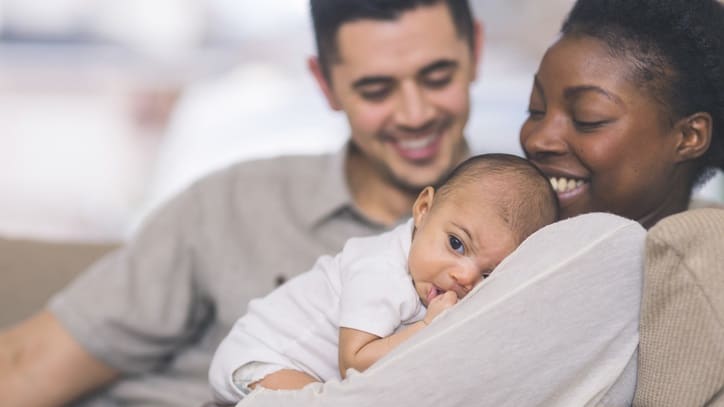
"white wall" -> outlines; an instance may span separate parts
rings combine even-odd
[[[347,135],[343,116],[330,112],[306,69],[305,59],[314,51],[306,0],[150,0],[0,0],[0,235],[62,239],[115,240],[127,235],[150,209],[201,175],[236,160],[294,152],[315,152],[338,148]],[[545,48],[553,39],[572,0],[475,0],[474,9],[485,22],[486,43],[478,82],[473,87],[473,107],[467,133],[475,150],[520,153],[517,137],[525,112],[533,73]],[[722,199],[722,181],[720,177],[704,190],[705,197]]]

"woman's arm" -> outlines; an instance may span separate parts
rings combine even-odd
[[[402,330],[383,338],[367,332],[345,327],[340,328],[339,345],[339,367],[342,378],[346,377],[346,369],[353,368],[360,372],[365,370],[379,359],[427,325],[444,310],[453,306],[458,301],[455,292],[449,291],[432,300],[424,319],[414,323]]]

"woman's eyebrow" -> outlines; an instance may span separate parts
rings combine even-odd
[[[605,97],[615,103],[619,105],[623,105],[623,101],[617,96],[607,91],[600,87],[593,85],[578,85],[580,86],[571,87],[564,90],[564,98],[568,100],[575,99],[579,97],[584,93],[589,92],[593,92],[601,95]]]

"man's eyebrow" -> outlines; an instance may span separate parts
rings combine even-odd
[[[394,82],[395,78],[391,76],[378,75],[376,76],[366,76],[354,81],[351,85],[353,89],[357,89],[363,87],[377,85],[386,85]],[[442,69],[455,69],[459,64],[456,60],[443,59],[434,62],[422,68],[419,72],[419,76],[424,76],[432,72]]]
[[[615,103],[619,105],[623,105],[622,100],[617,96],[597,86],[591,85],[581,85],[565,89],[564,94],[565,99],[574,99],[581,96],[584,92],[594,92],[599,94],[605,97]]]
[[[449,59],[443,59],[434,62],[424,67],[420,70],[419,75],[424,76],[432,72],[442,69],[453,69],[458,67],[459,65],[458,61],[453,60]]]
[[[355,89],[373,85],[386,85],[394,82],[394,78],[390,76],[368,76],[360,78],[352,83],[352,88]]]

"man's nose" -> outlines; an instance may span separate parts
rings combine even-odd
[[[535,121],[529,119],[522,127],[520,137],[521,145],[527,157],[532,160],[539,161],[549,157],[565,154],[568,148],[565,137],[567,126],[565,118],[548,115]]]
[[[396,108],[395,117],[396,124],[400,127],[406,130],[419,130],[425,128],[431,124],[435,116],[435,110],[434,106],[428,99],[425,90],[415,83],[405,83],[401,85]]]

